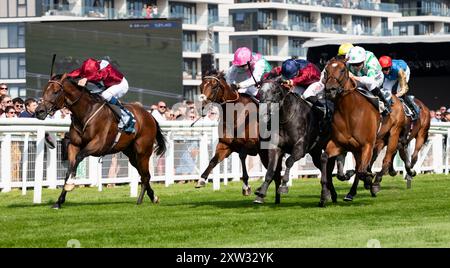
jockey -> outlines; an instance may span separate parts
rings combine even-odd
[[[305,91],[305,89],[313,83],[319,81],[320,77],[320,71],[314,64],[302,59],[289,59],[284,61],[281,67],[279,66],[272,69],[269,75],[282,75],[283,80],[283,86],[284,86],[292,90],[296,93],[300,95]]]
[[[380,99],[384,104],[387,113],[390,113],[390,106],[384,95],[380,90],[383,84],[384,76],[377,58],[375,56],[371,51],[367,51],[363,48],[359,46],[354,46],[356,47],[351,48],[346,56],[347,60],[347,65],[349,69],[350,73],[350,77],[352,78],[362,85]]]
[[[121,107],[122,115],[122,120],[119,124],[119,128],[122,122],[124,123],[123,130],[126,132],[131,133],[135,132],[134,125],[135,121],[131,113],[122,106],[118,99],[119,98],[125,95],[129,88],[128,83],[123,74],[115,68],[106,60],[98,60],[90,58],[84,61],[81,67],[69,73],[68,76],[74,78],[81,78],[78,83],[79,86],[86,86],[87,82],[98,84],[101,83],[107,88],[101,94],[102,97],[110,103]]]
[[[257,95],[258,91],[259,83],[264,74],[270,71],[270,64],[258,53],[254,54],[249,48],[245,47],[241,47],[236,50],[234,56],[233,65],[228,70],[225,76],[226,80],[228,84],[235,84],[239,92],[248,94],[254,97]]]
[[[410,76],[410,69],[407,64],[404,60],[393,60],[388,56],[382,56],[379,60],[382,70],[384,74],[384,78],[383,89],[391,94],[394,88],[396,92],[396,96],[403,99],[405,103],[410,109],[413,113],[414,120],[418,119],[417,118],[416,111],[415,107],[410,98],[406,94],[409,89],[408,84]]]
[[[309,101],[313,103],[317,103],[317,95],[322,93],[324,89],[325,85],[324,86],[325,81],[323,81],[324,79],[325,73],[325,69],[321,72],[320,79],[320,80],[308,86],[308,87],[303,94],[303,97]],[[338,59],[344,59],[349,50],[354,47],[351,43],[342,43],[338,49],[338,53],[336,57]]]

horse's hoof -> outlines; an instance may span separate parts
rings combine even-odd
[[[288,192],[288,186],[281,186],[279,187],[277,192],[280,194],[287,194]]]
[[[348,202],[353,201],[353,196],[349,194],[347,194],[344,198],[343,200]]]
[[[243,196],[247,196],[251,195],[251,191],[252,193],[251,188],[250,186],[245,189],[242,189],[242,192]]]
[[[159,197],[155,195],[153,200],[151,201],[155,204],[159,204],[160,202],[160,198]]]
[[[364,187],[367,191],[368,190],[371,188],[371,185],[368,183],[364,182]]]
[[[257,196],[253,202],[255,204],[264,204],[264,198],[259,196]]]
[[[347,181],[348,180],[346,176],[344,175],[338,175],[340,174],[336,175],[336,178],[341,181]]]
[[[205,187],[206,183],[206,181],[202,179],[200,179],[197,181],[197,185],[196,183],[195,188],[200,188]]]
[[[263,195],[261,193],[261,187],[260,187],[256,189],[255,194],[255,195],[259,196]]]
[[[56,210],[61,209],[61,205],[57,203],[55,204],[51,207],[51,208]]]
[[[325,201],[321,200],[318,205],[318,206],[323,208],[324,206],[325,208]]]
[[[378,184],[374,185],[372,185],[371,192],[372,192],[372,196],[374,197],[376,196],[376,192],[377,193],[381,190],[381,186]]]
[[[398,172],[394,170],[390,170],[389,173],[390,176],[395,177],[398,173]]]
[[[414,177],[418,174],[417,173],[415,170],[412,170],[411,173],[411,177]],[[411,178],[411,179],[412,179],[413,178]]]
[[[333,203],[337,203],[337,197],[332,197],[332,201]]]
[[[70,192],[74,190],[75,186],[75,184],[67,184],[67,182],[64,186],[64,190],[67,192]]]
[[[406,185],[407,189],[411,189],[412,185],[412,176],[411,178],[408,174],[406,177]]]

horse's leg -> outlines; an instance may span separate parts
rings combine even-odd
[[[315,149],[312,151],[308,153],[312,156],[313,163],[320,171],[321,167],[321,158],[322,150],[320,149]],[[333,184],[332,185],[332,181],[328,186],[329,190],[330,190],[332,202],[335,203],[337,202],[337,194]],[[329,172],[333,170],[335,162],[337,158],[338,157],[335,157],[331,159],[328,159],[328,163],[326,163],[330,166],[333,166],[330,170],[328,166],[327,168],[327,172]],[[327,173],[328,178],[332,178],[332,173]],[[342,159],[340,160],[345,159],[345,154],[337,156],[344,156],[344,158],[340,158]]]
[[[131,150],[129,146],[128,149],[124,150],[123,152],[129,159],[129,161],[132,165],[134,167],[139,171],[138,161],[137,161],[135,152],[132,149]],[[141,183],[141,191],[138,197],[137,203],[138,205],[142,203],[143,202],[143,198],[146,191],[146,185],[144,185],[144,183]],[[141,178],[140,177],[141,182],[143,181],[142,179],[142,175],[138,172],[139,173]]]
[[[331,190],[334,189],[331,178],[332,171],[334,167],[334,162],[335,162],[333,158],[341,154],[343,149],[339,146],[332,140],[328,142],[328,143],[325,151],[321,154],[320,160],[321,162],[321,186],[322,186],[320,202],[319,203],[319,207],[324,207],[327,200],[332,197]]]
[[[350,190],[348,194],[345,196],[343,200],[346,201],[353,201],[354,196],[358,193],[357,192],[356,190],[358,186],[361,174],[358,171],[360,170],[361,162],[361,156],[358,152],[355,156],[355,167],[357,172]]]
[[[380,190],[380,184],[382,180],[382,178],[386,173],[391,165],[392,165],[393,160],[393,156],[397,150],[400,133],[401,129],[399,128],[395,128],[390,134],[387,146],[385,157],[384,157],[382,166],[381,170],[377,173],[371,189],[372,196],[375,196]]]
[[[207,179],[210,173],[215,166],[229,156],[232,152],[228,145],[219,142],[216,148],[216,151],[214,156],[210,161],[208,166],[204,172],[202,173],[201,177],[197,182],[197,183],[194,188],[198,188],[203,187],[206,185]]]
[[[416,137],[415,147],[414,151],[412,155],[411,162],[411,169],[414,167],[417,162],[418,158],[418,153],[419,155],[420,150],[425,142],[426,142],[427,136],[426,130],[421,129]],[[416,176],[416,172],[413,170],[411,170],[411,174],[408,174],[412,177]]]
[[[65,179],[66,183],[68,179],[75,174],[76,170],[75,163],[76,165],[76,156],[80,150],[80,148],[69,143],[68,148],[68,159],[69,163],[68,168]],[[51,207],[55,209],[60,209],[62,204],[65,202],[65,198],[67,193],[64,186],[57,202]]]
[[[241,162],[243,175],[242,176],[243,183],[242,190],[242,194],[245,196],[247,196],[251,194],[251,188],[248,184],[249,177],[248,174],[246,164],[246,160],[247,154],[243,153],[239,153],[239,157]]]
[[[138,171],[141,177],[141,182],[142,184],[140,200],[138,198],[138,200],[137,204],[141,204],[143,197],[142,199],[143,194],[142,192],[146,190],[147,194],[152,202],[156,204],[159,203],[159,197],[155,195],[153,190],[151,187],[150,182],[151,176],[149,170],[149,163],[150,155],[147,151],[143,154],[136,154]]]
[[[278,191],[280,194],[284,193],[288,193],[288,188],[287,184],[289,181],[290,170],[296,161],[297,161],[303,157],[304,157],[305,153],[304,152],[303,143],[298,144],[300,145],[294,147],[290,156],[287,158],[286,163],[286,169],[283,177],[282,178],[282,183]]]
[[[281,179],[282,161],[282,157],[281,157],[278,162],[277,165],[273,180],[275,181],[275,204],[279,204],[281,201],[281,196],[278,190],[281,184]]]
[[[398,172],[395,170],[394,165],[394,161],[391,161],[391,163],[389,167],[389,175],[393,177],[397,175]],[[396,153],[397,155],[398,148],[397,149],[394,153],[393,152],[392,159],[395,159]],[[398,147],[402,145],[399,144]]]
[[[277,147],[273,149],[270,149],[268,154],[269,160],[265,177],[265,180],[261,186],[255,191],[255,195],[257,195],[257,197],[254,201],[254,203],[263,203],[264,201],[264,197],[266,196],[268,187],[273,179],[278,165],[279,159],[282,158],[283,154],[282,150],[278,147]]]

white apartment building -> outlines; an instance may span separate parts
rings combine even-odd
[[[192,99],[199,92],[198,87],[201,82],[201,54],[206,53],[214,53],[216,67],[225,71],[229,66],[233,51],[239,46],[247,46],[261,53],[274,65],[279,64],[284,60],[293,56],[306,58],[306,50],[301,46],[307,40],[316,38],[356,36],[450,34],[450,14],[448,10],[450,0],[396,0],[394,4],[378,0],[173,0],[0,0],[0,82],[8,83],[11,95],[25,97],[25,33],[24,22],[36,20],[103,19],[138,18],[152,17],[157,18],[183,18],[183,82],[185,98]],[[144,8],[144,4],[152,7],[150,12]]]

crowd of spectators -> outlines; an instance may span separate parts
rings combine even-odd
[[[181,103],[176,104],[171,108],[169,108],[164,101],[160,101],[156,104],[152,104],[149,111],[158,122],[167,121],[197,121],[200,117],[200,113],[198,109],[193,101],[188,100]],[[218,121],[219,115],[219,111],[217,107],[212,106],[207,109],[206,115],[201,119],[207,121]]]
[[[438,109],[434,110],[430,110],[431,122],[450,122],[450,108],[447,108],[446,106],[442,106]]]

